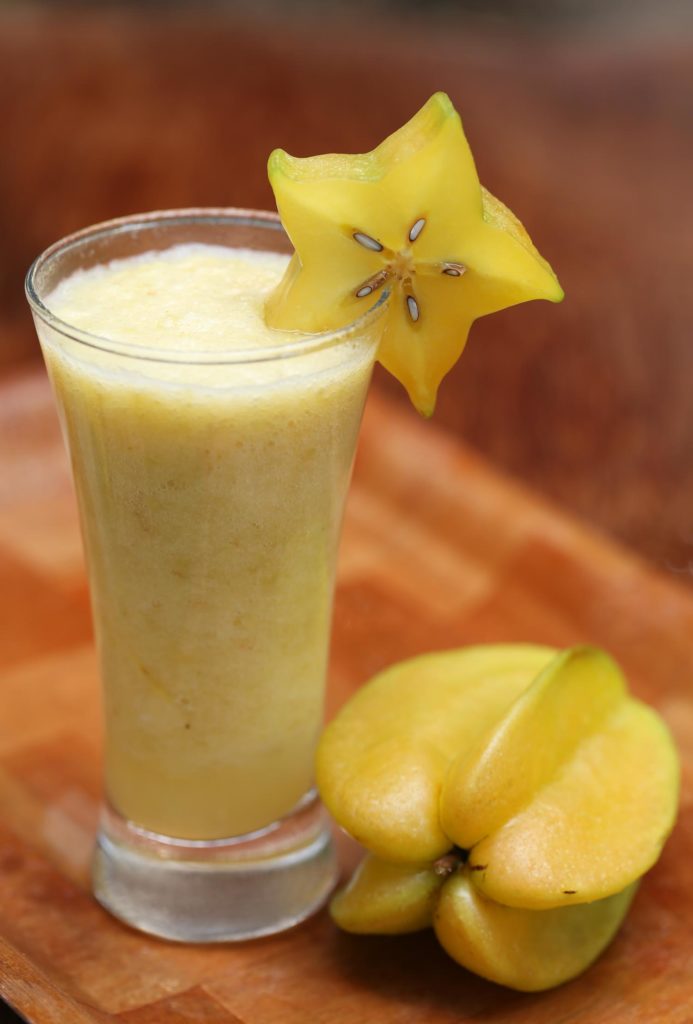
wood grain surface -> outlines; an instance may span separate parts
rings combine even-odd
[[[257,942],[214,948],[197,948],[146,939],[110,918],[89,895],[88,868],[97,817],[101,732],[96,664],[91,642],[87,594],[72,490],[48,386],[42,372],[18,373],[0,385],[0,853],[0,993],[33,1024],[104,1024],[118,1020],[132,1024],[458,1024],[468,1021],[526,1024],[691,1024],[693,981],[691,861],[693,857],[693,595],[655,573],[642,561],[586,530],[491,469],[476,454],[375,392],[369,399],[342,545],[329,697],[331,712],[371,674],[405,655],[467,643],[524,640],[563,645],[587,640],[607,647],[625,667],[635,692],[658,707],[674,732],[683,757],[684,783],[680,821],[656,868],[646,877],[624,929],[604,957],[584,977],[543,996],[516,995],[473,977],[448,959],[429,932],[402,938],[358,938],[339,933],[324,912],[288,934]],[[339,839],[344,869],[356,860],[354,845]]]
[[[690,187],[693,152],[693,44],[689,23],[666,25],[667,3],[649,5],[662,13],[656,33],[638,26],[643,4],[620,4],[622,15],[600,23],[529,33],[516,25],[483,32],[451,3],[415,17],[409,5],[393,5],[389,19],[362,1],[331,19],[328,4],[260,4],[264,18],[239,1],[229,10],[218,4],[133,5],[0,4],[0,124],[6,144],[0,156],[0,360],[7,370],[39,353],[22,297],[22,277],[32,257],[59,236],[92,222],[145,209],[193,205],[272,206],[264,163],[275,145],[299,154],[367,150],[406,119],[435,89],[446,89],[460,108],[484,183],[518,213],[563,280],[568,299],[558,309],[538,302],[485,319],[474,327],[468,351],[442,388],[437,420],[535,487],[618,536],[683,580],[693,580],[693,403],[690,399],[693,351],[690,341],[693,216]],[[382,375],[378,383],[400,399],[398,386]]]

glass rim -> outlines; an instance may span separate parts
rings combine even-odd
[[[266,229],[286,234],[278,214],[268,211],[230,207],[192,207],[188,208],[158,210],[115,218],[87,226],[56,241],[38,255],[28,269],[25,280],[25,293],[32,312],[51,329],[69,339],[93,349],[146,362],[198,365],[228,365],[267,362],[310,354],[336,345],[369,328],[384,312],[389,290],[384,289],[375,302],[358,317],[343,327],[315,333],[294,331],[298,338],[263,347],[194,351],[172,348],[154,348],[127,341],[122,341],[82,329],[57,316],[42,300],[36,287],[37,275],[54,259],[88,241],[126,233],[139,226],[143,228],[170,223],[187,224],[225,224]]]

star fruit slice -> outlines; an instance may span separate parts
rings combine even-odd
[[[433,413],[439,383],[463,352],[472,322],[479,317],[530,299],[562,300],[563,291],[549,264],[541,257],[515,215],[481,186],[459,116],[446,94],[437,92],[412,119],[368,154],[334,154],[298,159],[279,149],[270,155],[268,170],[280,217],[296,251],[283,279],[266,304],[265,317],[270,327],[315,332],[342,327],[360,318],[383,292],[389,292],[387,316],[377,359],[405,386],[415,407],[426,416]]]
[[[500,719],[554,657],[553,649],[529,645],[487,645],[425,655],[393,665],[356,692],[324,731],[317,751],[316,778],[322,799],[338,823],[372,853],[392,863],[421,863],[434,860],[449,850],[453,842],[440,825],[439,798],[448,769],[461,751],[468,749]]]
[[[675,820],[678,797],[678,758],[668,730],[655,711],[629,696],[623,676],[614,661],[601,650],[585,647],[562,652],[512,705],[486,735],[463,748],[448,770],[441,794],[441,827],[455,844],[471,851],[467,867],[477,890],[499,903],[518,908],[545,909],[600,900],[624,889],[654,864]]]
[[[635,882],[621,892],[592,903],[539,911],[523,910],[501,905],[483,896],[470,879],[469,871],[460,871],[444,885],[435,911],[434,930],[443,948],[462,966],[492,981],[522,991],[540,991],[561,984],[586,970],[613,939],[629,908],[637,887]]]

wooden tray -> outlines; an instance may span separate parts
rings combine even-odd
[[[89,895],[88,866],[99,797],[100,728],[96,666],[90,639],[88,603],[70,481],[45,378],[36,372],[0,388],[0,993],[33,1023],[126,1021],[130,1024],[334,1024],[451,1024],[470,1020],[553,1023],[691,1022],[693,969],[690,927],[693,916],[693,833],[691,755],[693,748],[693,595],[542,503],[417,417],[373,394],[369,402],[347,518],[341,563],[330,693],[332,709],[377,669],[416,652],[479,641],[528,640],[563,645],[585,640],[604,645],[622,662],[637,694],[656,705],[672,727],[684,757],[685,782],[681,820],[661,860],[645,881],[622,933],[600,962],[577,981],[539,997],[514,994],[475,978],[450,961],[428,933],[404,938],[354,938],[338,933],[325,913],[284,936],[236,946],[197,949],[144,938],[108,917]],[[355,850],[341,842],[344,864],[354,860]]]

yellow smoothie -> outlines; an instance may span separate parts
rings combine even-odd
[[[263,303],[285,270],[286,256],[202,245],[187,245],[125,259],[74,274],[52,291],[45,304],[61,320],[108,341],[71,341],[44,324],[38,328],[58,401],[73,466],[89,569],[95,627],[104,683],[106,724],[106,786],[110,801],[121,814],[143,828],[174,837],[210,840],[258,830],[290,812],[312,786],[314,748],[321,725],[337,542],[354,449],[377,342],[375,325],[335,344],[314,345],[309,337],[272,332],[262,321]],[[250,349],[258,354],[233,363],[234,352]],[[286,356],[267,358],[269,348],[278,346]]]

